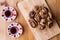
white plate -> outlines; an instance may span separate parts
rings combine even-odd
[[[8,22],[9,22],[15,19],[17,15],[16,12],[17,11],[13,8],[9,6],[5,7],[4,7],[2,11],[2,16],[3,20],[7,21]],[[7,17],[9,14],[5,13],[8,11],[10,11],[8,13],[10,12],[10,15],[11,16]],[[5,15],[7,14],[7,16]]]
[[[23,31],[23,29],[21,25],[17,23],[13,23],[9,25],[8,28],[8,34],[13,38],[17,38],[22,35]],[[16,31],[13,29],[14,27],[16,30]],[[12,31],[11,32],[11,30],[12,30]],[[14,33],[14,31],[15,31],[15,32]]]

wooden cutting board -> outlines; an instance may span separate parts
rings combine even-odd
[[[26,21],[29,27],[34,35],[36,39],[37,40],[47,40],[56,35],[60,33],[60,30],[58,25],[56,21],[54,21],[54,23],[53,27],[49,29],[48,27],[47,30],[41,30],[43,31],[36,29],[38,28],[32,28],[29,23],[28,21],[29,17],[29,13],[32,8],[36,5],[43,5],[44,4],[47,8],[48,6],[45,1],[46,0],[25,0],[23,1],[19,3],[18,2],[18,7],[20,10]]]

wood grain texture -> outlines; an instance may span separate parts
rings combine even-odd
[[[26,21],[28,24],[36,39],[36,40],[47,40],[55,35],[57,35],[57,34],[55,34],[55,32],[59,34],[56,30],[57,28],[59,28],[59,27],[57,27],[57,25],[55,23],[57,22],[54,23],[55,24],[55,26],[53,26],[53,28],[50,30],[47,31],[45,30],[45,31],[39,31],[38,29],[35,28],[35,29],[31,28],[30,24],[29,24],[28,19],[29,19],[29,13],[34,6],[34,5],[40,5],[43,4],[48,7],[46,4],[44,0],[26,0],[20,3],[18,3],[18,6],[23,16],[23,15]],[[59,32],[60,32],[60,29],[59,29]],[[46,31],[46,34],[45,34]],[[55,27],[56,27],[56,28]],[[54,31],[53,31],[54,30]],[[42,33],[43,32],[43,33]]]
[[[23,17],[20,11],[16,5],[15,6],[13,6],[17,11],[19,15],[18,16],[17,19],[15,21],[19,23],[22,24],[23,27],[24,27],[24,32],[23,35],[17,39],[14,39],[9,36],[7,33],[7,27],[9,24],[13,22],[7,23],[7,22],[3,21],[2,17],[1,17],[1,13],[0,13],[0,38],[1,40],[35,40],[34,36],[30,30],[27,24],[26,23],[25,19]],[[60,21],[60,0],[57,0],[57,3],[56,3],[56,0],[47,0],[47,2],[53,13],[54,13],[55,16],[57,17],[58,22],[60,23],[59,21]],[[8,2],[12,6],[13,4],[12,3],[14,3],[15,4],[15,1],[17,2],[17,1],[20,2],[24,0],[8,0]],[[48,40],[60,40],[60,34],[55,36],[56,36]],[[1,12],[2,9],[4,6],[0,6],[0,12]],[[5,0],[0,0],[0,2],[6,1]],[[58,15],[59,15],[59,18],[58,18]],[[55,14],[55,12],[57,13]],[[12,1],[12,2],[11,1]],[[14,1],[14,2],[13,2]],[[12,4],[12,5],[11,4]],[[56,5],[57,5],[57,6]],[[57,11],[57,12],[56,12]],[[57,15],[57,16],[56,15]],[[17,20],[18,20],[18,21]]]
[[[8,4],[16,9],[18,16],[17,17],[14,21],[10,22],[6,22],[2,19],[1,14],[3,13],[0,12],[0,33],[1,31],[0,35],[0,39],[3,40],[34,40],[35,39],[33,35],[25,21],[25,20],[21,14],[19,9],[16,4],[18,2],[23,1],[21,0],[7,0]],[[9,24],[14,23],[12,22],[17,22],[21,24],[23,26],[24,30],[23,35],[20,37],[16,39],[12,38],[8,35],[7,30]],[[0,7],[0,11],[5,7],[3,6],[5,5],[1,6]],[[0,0],[0,1],[1,1],[2,0]],[[3,0],[2,1],[3,3]]]
[[[53,13],[56,18],[56,22],[57,21],[60,27],[60,0],[46,0],[49,6]],[[60,34],[57,35],[50,39],[51,40],[60,40]]]

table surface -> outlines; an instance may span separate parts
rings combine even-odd
[[[11,22],[7,22],[3,21],[2,17],[1,16],[1,12],[0,15],[0,39],[5,40],[35,40],[34,36],[28,26],[24,18],[20,12],[20,11],[16,4],[19,2],[24,1],[22,0],[7,0],[8,4],[16,9],[16,10],[18,14],[17,18],[13,21]],[[8,35],[7,30],[9,24],[14,22],[17,22],[21,24],[23,26],[24,30],[23,35],[21,36],[17,39],[12,38]],[[55,13],[54,15],[56,15],[56,13],[55,10],[56,12],[56,0],[47,0],[47,2],[52,10],[53,12],[54,13]],[[60,34],[56,36],[48,40],[60,40]],[[0,6],[0,11],[1,11],[4,6]],[[0,0],[0,2],[3,2],[5,0]],[[53,4],[53,5],[52,6],[52,4]],[[53,8],[54,9],[52,9],[52,8]],[[58,10],[58,9],[57,8],[57,10]]]

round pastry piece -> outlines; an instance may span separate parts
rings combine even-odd
[[[48,8],[45,7],[43,8],[42,9],[39,13],[42,18],[47,18],[48,16]]]
[[[41,25],[45,25],[46,23],[46,19],[41,19],[40,23]]]
[[[49,11],[47,7],[44,7],[42,8],[43,12],[48,13]]]
[[[29,22],[32,28],[34,28],[39,24],[33,19],[29,19]]]
[[[45,19],[41,19],[40,24],[41,25],[37,27],[40,27],[38,28],[42,30],[46,28],[46,20]]]
[[[36,12],[34,19],[35,21],[40,22],[41,18],[39,14],[37,13]]]
[[[15,19],[17,15],[15,9],[9,6],[5,7],[4,7],[2,11],[2,16],[3,20],[7,21],[8,22],[9,22]]]
[[[33,9],[36,13],[40,13],[39,12],[42,8],[40,6],[36,5],[36,7],[35,5]]]
[[[49,17],[47,17],[47,20],[49,28],[51,28],[53,25],[53,19]]]
[[[52,21],[48,22],[49,29],[50,28],[53,26],[53,22]]]
[[[30,11],[29,16],[29,17],[33,19],[36,13],[35,11]]]
[[[47,27],[44,25],[40,25],[39,28],[41,30],[43,30]]]
[[[21,25],[17,23],[13,23],[9,25],[8,28],[8,32],[9,36],[11,36],[13,38],[17,38],[22,35],[23,31],[23,29]]]
[[[46,27],[46,25],[44,25],[38,24],[38,27],[36,27],[40,30],[44,30]]]

